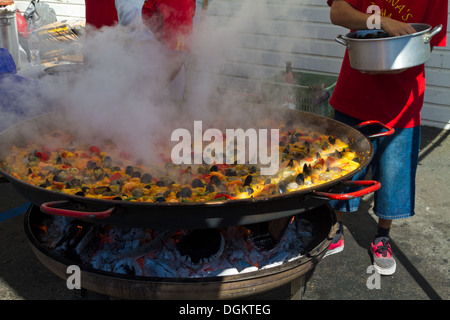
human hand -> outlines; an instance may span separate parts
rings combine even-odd
[[[381,28],[387,33],[391,36],[401,36],[415,33],[417,32],[410,24],[398,21],[390,18],[382,17],[381,22]]]

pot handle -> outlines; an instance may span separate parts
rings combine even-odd
[[[323,192],[314,192],[314,194],[323,197],[327,198],[331,200],[348,200],[360,197],[374,192],[380,189],[381,183],[377,181],[367,180],[363,180],[361,181],[344,181],[343,184],[349,186],[369,186],[365,188],[354,192],[348,193],[335,194],[331,193]]]
[[[101,219],[109,217],[112,213],[116,207],[111,208],[107,210],[98,212],[80,211],[66,209],[58,208],[58,206],[62,206],[70,203],[71,201],[63,200],[61,201],[56,201],[48,202],[41,204],[40,209],[43,212],[49,214],[69,217],[72,218],[94,218]]]
[[[338,35],[335,39],[335,41],[342,45],[346,46],[349,50],[350,49],[350,45],[345,39],[343,35]]]
[[[424,43],[427,44],[431,42],[432,38],[442,30],[443,26],[444,25],[440,24],[430,31],[424,38]]]
[[[392,135],[395,131],[395,129],[384,124],[378,121],[374,120],[368,120],[370,121],[365,121],[359,124],[354,126],[355,129],[359,129],[365,126],[370,125],[378,125],[386,129],[387,131],[371,135],[370,135],[366,137],[370,139],[373,138],[383,137]]]

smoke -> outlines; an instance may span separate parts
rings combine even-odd
[[[253,56],[255,51],[245,50],[247,35],[260,27],[262,31],[265,20],[274,15],[274,7],[278,8],[276,17],[282,17],[284,13],[279,11],[289,6],[276,6],[270,2],[253,0],[231,1],[210,1],[206,19],[198,3],[190,53],[180,77],[185,77],[186,87],[181,89],[183,100],[173,99],[174,85],[169,85],[168,76],[176,67],[167,49],[156,41],[144,41],[149,39],[148,30],[141,28],[104,27],[98,31],[90,29],[82,40],[85,68],[77,73],[43,77],[39,81],[39,92],[46,98],[45,106],[58,112],[65,110],[67,125],[82,137],[93,141],[106,138],[115,142],[121,148],[139,158],[154,160],[158,146],[170,144],[170,134],[177,128],[192,129],[194,120],[200,120],[211,127],[226,127],[230,128],[249,127],[257,128],[258,120],[264,119],[264,109],[261,105],[257,115],[249,113],[245,102],[233,93],[218,92],[223,83],[223,74],[227,72],[227,67],[240,60],[257,65],[263,58]],[[250,76],[254,78],[265,76],[256,72]],[[277,48],[287,53],[291,52],[291,48]],[[270,46],[273,40],[267,39],[266,47]],[[284,61],[280,61],[280,71],[284,65]],[[27,106],[25,112],[32,108]]]

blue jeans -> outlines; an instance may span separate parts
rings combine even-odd
[[[389,136],[373,139],[374,154],[371,163],[363,170],[354,176],[352,180],[363,180],[371,167],[372,179],[381,182],[381,188],[374,193],[374,211],[375,215],[382,219],[391,220],[410,217],[414,215],[415,189],[415,180],[420,146],[421,126],[410,128],[395,128],[395,133]],[[358,210],[360,198],[344,201],[331,201],[330,204],[335,210],[346,212],[354,212]],[[362,121],[346,115],[335,110],[335,119],[351,126],[361,123]],[[368,126],[359,130],[366,135],[373,134],[375,130],[373,126]]]

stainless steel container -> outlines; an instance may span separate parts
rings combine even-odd
[[[335,40],[339,43],[347,47],[351,67],[361,71],[391,71],[404,69],[420,65],[428,61],[431,55],[431,49],[430,42],[433,37],[442,30],[442,24],[434,28],[427,24],[413,23],[412,25],[417,32],[409,35],[393,37],[375,38],[366,38],[369,37],[374,37],[385,32],[379,29],[371,30],[359,30],[349,33],[346,36],[338,35]]]
[[[20,52],[19,49],[18,32],[16,16],[17,8],[13,1],[0,1],[0,47],[8,49],[14,60],[17,69],[21,68]]]

